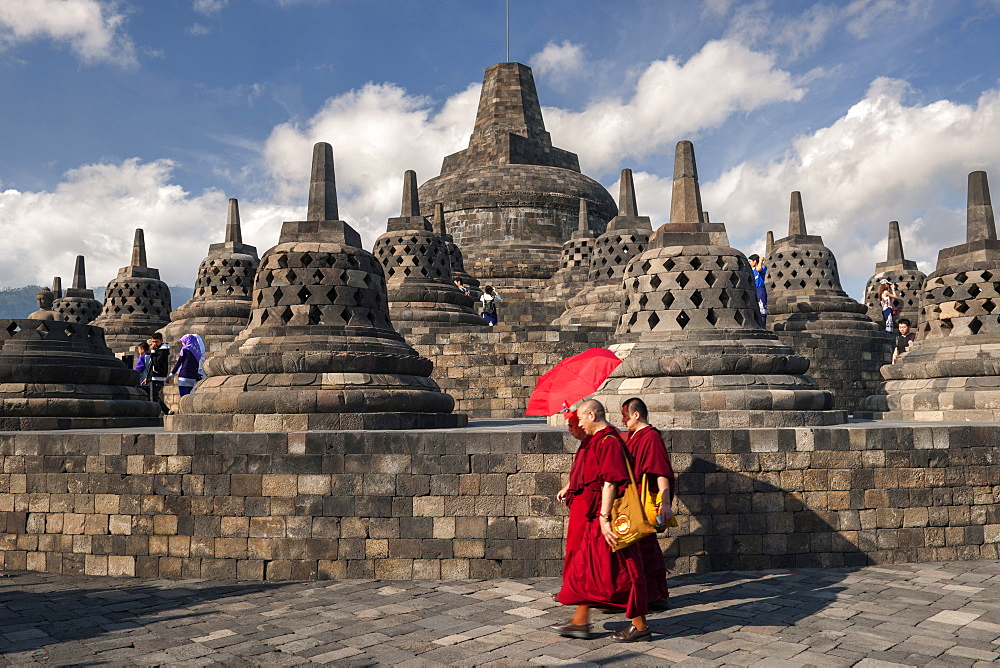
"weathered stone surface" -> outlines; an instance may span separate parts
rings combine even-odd
[[[766,256],[768,300],[767,324],[782,342],[810,360],[810,374],[822,388],[834,392],[836,408],[851,411],[865,409],[867,397],[876,391],[881,379],[879,369],[891,359],[892,337],[868,317],[865,306],[850,298],[842,289],[834,255],[823,243],[822,237],[808,234],[800,192],[791,193],[788,236],[773,242]]]
[[[60,319],[65,321],[86,324],[90,323],[100,315],[103,307],[101,302],[95,299],[93,290],[86,288],[86,276],[84,255],[79,255],[76,259],[72,288],[66,289],[64,296],[54,302],[53,309],[60,314]]]
[[[198,334],[203,338],[208,354],[219,352],[234,339],[246,326],[250,318],[252,287],[259,262],[256,247],[242,243],[241,226],[237,199],[229,199],[225,241],[210,245],[207,255],[200,265],[196,277],[193,295],[189,301],[171,313],[171,322],[163,330],[164,339],[172,344],[188,333]]]
[[[396,331],[404,334],[415,326],[470,327],[486,327],[486,322],[473,311],[474,299],[460,290],[453,282],[451,271],[451,258],[446,240],[435,232],[426,218],[420,215],[415,172],[410,170],[405,173],[401,212],[399,217],[389,219],[386,232],[375,240],[373,251],[385,274],[390,316]]]
[[[495,573],[511,579],[561,573],[567,508],[553,499],[566,478],[577,443],[562,430],[509,425],[461,430],[380,433],[334,432],[248,434],[90,433],[5,434],[0,441],[0,569],[99,574],[135,565],[135,575],[175,579],[211,577],[283,580],[362,577],[391,572],[404,579],[436,578],[438,572]],[[862,564],[997,558],[1000,531],[993,487],[1000,473],[997,424],[972,427],[856,424],[808,429],[703,429],[662,431],[678,477],[678,527],[659,540],[672,573],[801,567],[848,567]]]
[[[594,395],[613,411],[628,397],[640,396],[649,407],[651,422],[662,427],[770,427],[833,424],[845,421],[845,413],[833,410],[833,394],[819,389],[813,379],[805,375],[810,360],[796,354],[762,326],[748,261],[739,251],[729,247],[724,224],[702,222],[699,188],[692,144],[682,140],[677,147],[672,213],[680,219],[659,227],[650,242],[650,248],[633,259],[625,270],[623,311],[611,348],[625,360]]]
[[[147,266],[143,229],[136,229],[131,264],[120,269],[117,277],[108,283],[105,294],[105,300],[101,314],[92,323],[104,330],[106,343],[115,354],[130,353],[137,342],[145,340],[168,324],[171,307],[170,291],[167,285],[159,279],[159,270]]]
[[[591,259],[596,239],[596,235],[590,227],[588,205],[586,200],[581,198],[579,213],[579,227],[563,245],[560,270],[549,280],[550,286],[546,295],[554,300],[567,300],[578,293],[582,284],[586,283],[589,276]]]
[[[940,250],[936,269],[926,280],[923,291],[918,339],[896,363],[882,367],[882,374],[886,381],[882,390],[888,396],[873,396],[869,403],[873,410],[888,411],[887,415],[895,419],[989,421],[1000,419],[1000,324],[997,315],[1000,299],[996,279],[1000,274],[1000,244],[997,240],[986,172],[970,173],[967,224],[967,243]]]
[[[166,427],[174,431],[268,431],[326,429],[393,429],[463,425],[466,416],[451,414],[455,402],[430,379],[431,361],[419,356],[392,327],[389,315],[384,272],[374,256],[360,247],[360,235],[344,221],[320,218],[337,212],[333,189],[333,158],[331,145],[319,142],[314,149],[310,207],[307,221],[284,223],[278,245],[264,254],[255,279],[251,319],[246,329],[224,351],[204,362],[206,377],[191,394],[181,399],[181,414],[167,417]]]
[[[43,430],[78,428],[100,428],[159,425],[159,409],[136,387],[137,375],[116,358],[105,344],[102,331],[94,326],[49,319],[6,320],[0,320],[0,431]]]
[[[615,211],[613,199],[599,183],[581,174],[576,155],[553,146],[544,124],[531,70],[520,63],[499,63],[486,70],[473,134],[468,148],[444,159],[440,175],[424,183],[419,190],[425,217],[432,214],[434,203],[442,203],[455,242],[464,250],[466,269],[481,280],[511,294],[518,290],[538,290],[560,267],[559,257],[562,244],[576,228],[579,198],[589,201],[595,232],[600,233]]]
[[[890,221],[889,226],[887,258],[885,262],[876,263],[875,273],[868,281],[865,290],[865,302],[868,308],[868,315],[874,322],[883,322],[883,317],[878,295],[878,287],[883,278],[893,284],[898,297],[896,302],[900,317],[910,320],[913,330],[917,332],[920,316],[920,299],[926,277],[918,268],[916,262],[905,258],[897,221]]]
[[[621,173],[618,215],[608,223],[607,230],[596,239],[591,256],[587,280],[567,303],[567,308],[554,323],[561,326],[576,325],[604,327],[612,328],[617,327],[621,311],[623,275],[630,260],[646,249],[652,229],[649,217],[638,215],[634,186],[631,169],[623,169]]]

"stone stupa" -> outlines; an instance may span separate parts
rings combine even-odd
[[[867,308],[847,295],[841,286],[835,257],[820,236],[808,234],[800,192],[791,193],[788,236],[774,241],[765,261],[767,268],[768,311],[767,326],[775,332],[780,340],[811,361],[810,374],[822,388],[832,391],[836,397],[835,408],[847,410],[864,410],[868,396],[875,392],[881,380],[880,367],[891,359],[892,337],[867,316]]]
[[[466,271],[464,265],[464,256],[461,250],[455,242],[453,237],[447,230],[443,204],[435,202],[432,225],[434,230],[445,243],[448,252],[452,278],[461,280],[464,286],[469,289],[474,300],[478,300],[482,293],[481,282]]]
[[[421,185],[420,192],[424,216],[432,215],[434,203],[442,203],[451,235],[464,252],[465,268],[485,285],[495,286],[508,302],[504,314],[512,318],[511,300],[535,300],[544,293],[547,280],[560,268],[561,246],[577,227],[578,200],[584,197],[590,204],[593,228],[599,235],[615,212],[614,200],[602,185],[581,173],[577,155],[554,146],[545,126],[531,69],[521,63],[508,62],[493,65],[486,70],[474,128],[467,148],[444,158],[440,174]]]
[[[53,277],[53,281],[51,290],[53,294],[54,299],[58,299],[62,297],[63,293],[61,277]]]
[[[898,221],[890,221],[889,226],[887,252],[887,260],[876,264],[875,273],[868,281],[865,290],[865,301],[869,318],[876,322],[884,322],[878,295],[878,287],[882,280],[887,280],[894,285],[897,296],[898,319],[905,318],[910,320],[913,331],[917,331],[920,315],[920,297],[926,276],[918,267],[915,262],[904,257]]]
[[[659,427],[712,428],[806,426],[843,423],[845,412],[833,410],[833,394],[820,388],[806,373],[810,363],[762,326],[748,260],[737,250],[730,247],[724,224],[704,222],[693,145],[686,140],[677,144],[670,220],[651,237],[649,249],[634,258],[626,269],[624,307],[612,346],[625,360],[594,395],[614,412],[624,400],[638,395],[650,408],[650,421]]]
[[[203,364],[207,378],[180,401],[180,414],[166,417],[165,426],[173,431],[277,431],[428,428],[464,426],[467,416],[451,413],[455,401],[430,378],[432,363],[421,356],[394,330],[389,315],[384,273],[376,257],[361,247],[361,236],[338,216],[332,147],[324,142],[314,146],[307,221],[284,222],[278,244],[263,255],[255,280],[250,323],[235,341]]]
[[[147,266],[143,229],[136,229],[130,265],[120,269],[117,276],[108,283],[105,294],[105,300],[101,314],[92,323],[104,330],[106,343],[115,354],[131,354],[136,344],[147,339],[154,333],[161,330],[170,322],[171,298],[168,286],[159,279],[159,270]]]
[[[86,273],[84,255],[77,255],[76,260],[72,287],[66,289],[64,295],[55,301],[53,308],[63,321],[86,324],[90,323],[100,315],[103,307],[102,303],[95,298],[94,291],[86,287]]]
[[[885,411],[884,419],[935,421],[1000,421],[1000,289],[1000,251],[986,171],[969,173],[966,243],[940,250],[935,271],[927,277],[922,294],[918,339],[896,363],[882,367],[885,394],[873,396],[868,405],[874,410]]]
[[[631,259],[646,250],[652,230],[650,217],[638,215],[632,172],[629,168],[621,171],[618,213],[607,225],[607,230],[595,240],[586,282],[567,303],[567,308],[553,324],[561,326],[580,325],[615,328],[621,314],[622,278]]]
[[[562,267],[550,280],[549,295],[558,300],[567,300],[578,293],[581,285],[586,283],[589,275],[591,260],[596,239],[596,235],[590,226],[587,200],[580,198],[579,227],[563,245],[561,259]]]
[[[149,400],[148,395],[136,387],[138,375],[116,358],[105,344],[102,329],[90,325],[65,321],[52,309],[54,292],[45,287],[37,296],[39,308],[26,319],[0,319],[0,431],[51,430],[91,428],[122,428],[159,425],[159,406]]]
[[[373,253],[384,271],[391,320],[397,331],[405,335],[415,328],[468,326],[483,327],[487,323],[473,310],[474,300],[454,285],[451,273],[451,261],[446,241],[433,230],[428,219],[420,214],[415,171],[409,170],[404,174],[404,184],[400,216],[388,219],[387,232],[378,237],[374,244]]]
[[[171,322],[163,330],[164,337],[173,346],[184,335],[190,333],[199,334],[204,340],[207,352],[216,353],[233,341],[246,326],[250,318],[252,289],[259,261],[256,247],[243,243],[237,199],[229,199],[224,242],[210,244],[208,253],[199,266],[192,296],[186,303],[171,313]]]

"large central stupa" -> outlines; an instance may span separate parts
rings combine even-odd
[[[497,63],[486,70],[475,125],[468,148],[444,158],[440,175],[424,183],[419,190],[422,215],[431,217],[436,203],[443,203],[449,231],[464,254],[466,270],[485,284],[492,284],[512,296],[522,289],[527,295],[544,288],[545,281],[561,268],[561,245],[576,231],[581,197],[587,201],[591,217],[590,227],[598,234],[604,233],[607,221],[616,215],[616,203],[602,185],[581,173],[577,154],[555,147],[545,127],[531,69],[520,63]]]

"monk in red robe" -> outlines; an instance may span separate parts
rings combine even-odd
[[[570,512],[563,573],[563,586],[556,598],[561,604],[577,606],[574,615],[568,622],[552,627],[564,637],[591,638],[589,616],[591,607],[622,609],[631,622],[629,627],[610,636],[615,642],[629,642],[649,637],[651,633],[646,622],[646,590],[640,554],[636,544],[614,553],[611,548],[617,543],[610,523],[613,501],[629,482],[628,463],[623,443],[616,428],[606,422],[604,407],[596,400],[587,400],[577,411],[580,426],[585,434],[572,465],[569,484],[559,492],[557,498],[569,505]]]
[[[627,446],[634,465],[634,474],[637,484],[648,490],[660,492],[661,498],[659,523],[662,527],[672,516],[672,502],[675,484],[675,476],[666,447],[658,431],[648,423],[648,408],[640,398],[632,398],[623,403],[621,410],[622,420],[628,432]],[[664,559],[656,535],[649,535],[637,543],[643,562],[647,596],[650,609],[666,609],[669,596]]]

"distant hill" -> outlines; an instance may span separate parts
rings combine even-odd
[[[42,286],[30,285],[24,287],[0,289],[0,318],[25,318],[38,308],[35,296]],[[176,309],[190,299],[193,294],[193,288],[181,286],[170,286],[172,307]],[[94,288],[95,298],[103,301],[105,287]]]

